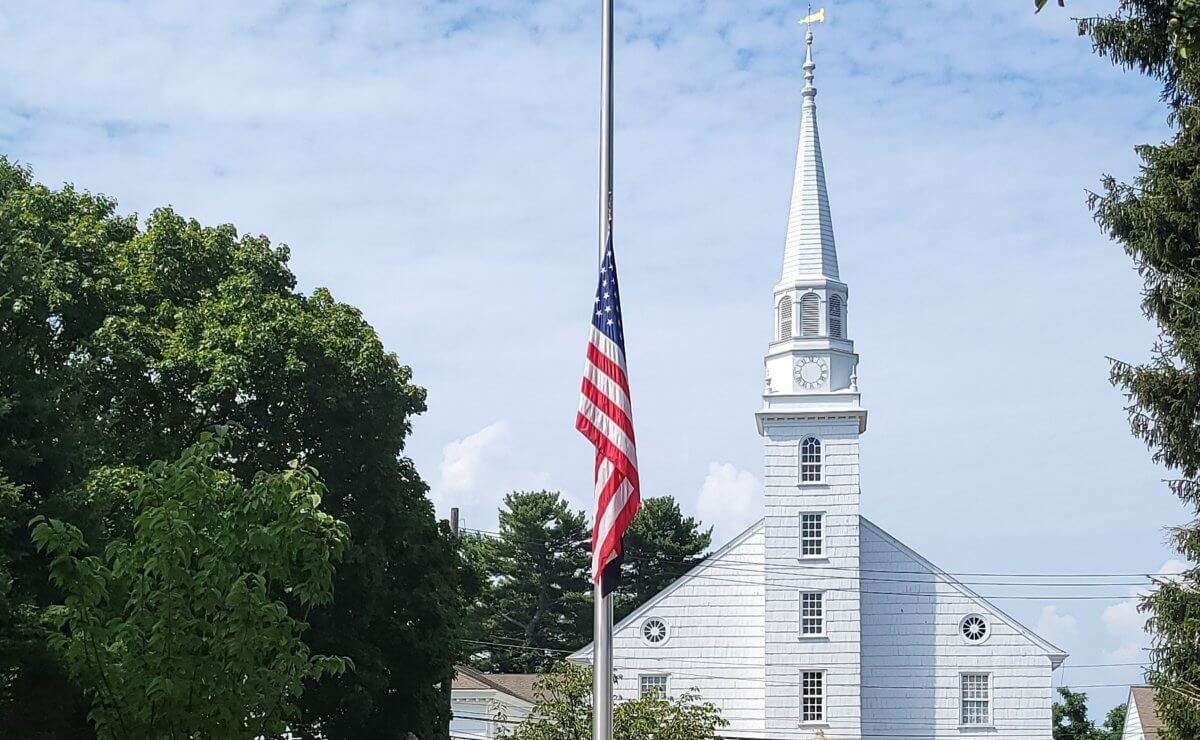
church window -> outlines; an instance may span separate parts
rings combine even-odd
[[[800,517],[800,551],[801,557],[814,558],[824,557],[824,538],[823,513],[802,513]]]
[[[778,307],[778,313],[779,317],[778,326],[778,340],[783,340],[790,339],[793,335],[792,324],[793,326],[793,308],[792,299],[788,296],[784,296],[780,301]]]
[[[806,592],[801,594],[801,637],[818,637],[824,635],[824,608],[822,592]]]
[[[986,641],[990,634],[990,626],[987,620],[982,616],[978,614],[970,614],[962,619],[960,623],[960,632],[964,640],[969,643],[978,644]]]
[[[659,645],[665,642],[670,634],[666,623],[662,618],[653,617],[644,621],[642,625],[642,637],[648,644],[655,645]]]
[[[810,723],[825,722],[825,698],[824,685],[825,671],[801,671],[801,721]]]
[[[835,294],[830,297],[829,302],[829,333],[832,338],[844,338],[844,325],[843,320],[844,308],[841,296]]]
[[[668,691],[668,675],[664,674],[641,674],[639,677],[639,697],[643,699],[650,697],[666,698]]]
[[[800,483],[818,483],[822,481],[822,443],[817,437],[807,437],[800,444]]]
[[[802,297],[800,303],[800,314],[801,336],[806,337],[818,336],[820,332],[820,299],[818,294],[809,292]]]
[[[991,699],[990,674],[984,673],[962,673],[960,677],[961,709],[961,724],[965,726],[986,726],[991,724]]]

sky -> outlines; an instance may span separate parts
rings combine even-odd
[[[108,194],[142,217],[159,205],[288,244],[302,290],[322,286],[359,308],[430,396],[408,445],[442,516],[459,506],[465,527],[495,530],[497,505],[506,491],[549,488],[588,508],[592,452],[572,426],[595,282],[599,4],[593,0],[209,1],[203,3],[59,2],[0,4],[0,153],[32,166],[38,179]],[[1146,573],[1178,570],[1163,528],[1186,521],[1144,446],[1128,434],[1122,395],[1107,383],[1109,359],[1144,360],[1156,334],[1139,310],[1140,283],[1129,258],[1094,225],[1085,200],[1105,172],[1125,179],[1137,171],[1136,144],[1161,140],[1168,132],[1156,85],[1093,55],[1068,18],[1110,10],[1116,0],[1082,0],[1035,15],[1029,0],[830,0],[815,42],[818,115],[843,280],[851,287],[847,329],[860,354],[859,383],[871,420],[862,444],[863,514],[948,571],[1002,573]],[[754,425],[771,325],[771,289],[779,274],[803,83],[803,3],[760,0],[617,0],[615,228],[644,495],[671,495],[726,540],[761,516],[761,442]],[[1072,593],[1113,599],[1002,599],[1000,606],[1073,655],[1055,681],[1085,687],[1100,712],[1122,700],[1139,664],[1147,644],[1127,579],[1081,588],[979,587],[988,594],[1046,597]]]

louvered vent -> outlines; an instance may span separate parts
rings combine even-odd
[[[791,297],[785,296],[780,300],[778,310],[779,314],[778,335],[778,340],[785,340],[792,337],[793,314],[793,306]]]
[[[800,304],[800,312],[801,336],[806,337],[819,336],[819,323],[820,299],[818,295],[814,293],[809,293],[802,297]]]
[[[830,336],[834,338],[844,338],[843,313],[843,303],[841,297],[835,294],[830,297],[829,304],[829,326]]]

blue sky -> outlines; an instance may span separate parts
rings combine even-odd
[[[72,2],[0,6],[0,151],[33,166],[40,179],[110,194],[135,213],[167,203],[208,223],[229,222],[290,245],[302,287],[329,286],[338,299],[357,305],[431,394],[409,447],[443,512],[459,505],[469,527],[493,529],[497,500],[511,488],[559,488],[583,509],[589,496],[590,452],[572,425],[594,279],[598,4],[594,0],[210,3]],[[1033,15],[1030,1],[830,1],[815,45],[819,117],[843,278],[852,288],[848,330],[862,356],[859,382],[872,419],[863,443],[863,512],[949,572],[1157,572],[1170,558],[1163,527],[1185,521],[1143,446],[1126,431],[1122,396],[1107,383],[1107,358],[1145,359],[1155,333],[1139,313],[1139,280],[1126,256],[1093,225],[1084,198],[1105,171],[1125,177],[1137,170],[1133,145],[1161,139],[1167,132],[1155,85],[1095,58],[1061,9]],[[752,415],[758,404],[799,119],[804,5],[760,0],[618,1],[616,230],[645,493],[672,494],[726,538],[760,516],[761,453]],[[1146,643],[1128,601],[1006,600],[1001,605],[1073,654],[1069,665],[1135,662]],[[1136,667],[1067,668],[1068,684],[1119,684],[1138,679]],[[1123,689],[1089,689],[1099,708],[1123,701]],[[1070,15],[1100,12],[1115,2],[1071,2]],[[1127,585],[1085,590],[1092,595],[1125,595]]]

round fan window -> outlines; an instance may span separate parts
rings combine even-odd
[[[976,614],[965,616],[960,624],[960,631],[963,638],[969,643],[977,644],[985,641],[990,634],[990,626],[983,616]]]
[[[667,640],[669,633],[666,623],[660,618],[655,618],[646,619],[642,625],[642,635],[644,640],[648,643],[654,645],[661,644]]]

